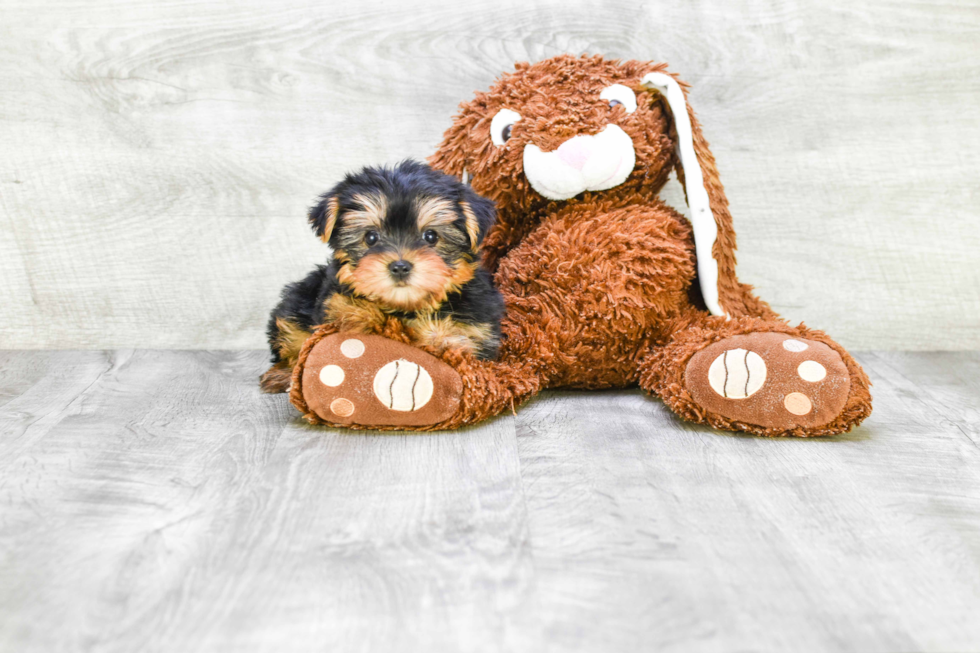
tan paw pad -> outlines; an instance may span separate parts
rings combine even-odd
[[[348,417],[353,414],[355,408],[352,402],[345,398],[337,398],[332,401],[330,405],[330,409],[333,414],[342,417]]]
[[[794,392],[787,395],[784,399],[784,405],[787,411],[795,415],[800,416],[808,414],[812,408],[812,403],[806,395],[798,392]]]

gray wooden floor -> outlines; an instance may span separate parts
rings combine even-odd
[[[980,353],[859,355],[875,384],[875,414],[852,434],[828,440],[768,440],[723,434],[677,422],[659,403],[637,392],[548,393],[518,413],[466,431],[420,435],[368,435],[313,428],[301,423],[283,396],[260,396],[254,383],[265,362],[262,352],[0,352],[0,651],[483,651],[980,650]]]

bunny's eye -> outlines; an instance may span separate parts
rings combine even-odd
[[[519,114],[507,108],[500,110],[494,117],[491,122],[490,130],[492,142],[498,146],[503,146],[510,138],[513,125],[522,118]]]
[[[623,106],[627,114],[633,113],[637,107],[637,102],[635,93],[629,88],[620,84],[615,84],[604,89],[600,94],[600,98],[607,101],[610,107]]]

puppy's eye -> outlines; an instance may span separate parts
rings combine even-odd
[[[365,234],[364,239],[365,244],[369,247],[375,245],[381,239],[378,233],[374,231],[370,231]]]
[[[438,241],[439,237],[436,231],[430,229],[423,232],[423,239],[428,243],[434,245]]]
[[[498,146],[503,146],[510,138],[513,125],[522,118],[519,114],[509,109],[501,109],[494,117],[491,122],[490,130],[492,142]]]
[[[615,84],[604,89],[600,94],[600,98],[606,100],[611,108],[618,106],[623,106],[627,114],[633,113],[637,107],[637,102],[635,93],[629,88],[620,84]]]

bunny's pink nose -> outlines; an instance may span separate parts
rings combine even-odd
[[[578,170],[582,170],[592,153],[592,146],[590,137],[578,136],[565,141],[556,151],[561,161],[570,166]]]

